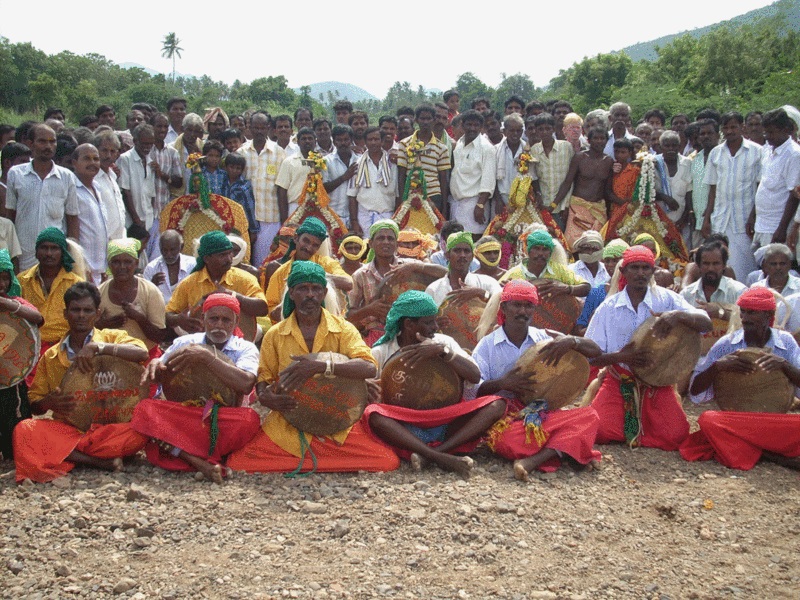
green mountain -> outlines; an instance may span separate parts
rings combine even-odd
[[[796,31],[800,31],[800,0],[779,0],[770,5],[718,23],[689,31],[685,31],[627,47],[622,50],[634,61],[646,60],[653,61],[657,59],[656,47],[662,47],[679,37],[688,33],[696,38],[722,26],[740,26],[746,24],[752,24],[758,21],[779,16],[783,16],[788,27]]]
[[[352,102],[356,102],[364,100],[377,100],[379,99],[362,88],[352,84],[335,81],[329,81],[309,84],[311,98],[319,101],[327,105],[329,101],[328,93],[332,94],[334,101],[339,100],[348,100]],[[299,94],[301,93],[301,88],[295,88],[294,91]]]

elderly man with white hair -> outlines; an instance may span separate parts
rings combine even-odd
[[[573,244],[572,249],[578,260],[567,266],[576,276],[590,283],[592,288],[607,283],[611,278],[602,261],[604,242],[602,235],[598,232],[593,230],[587,230]]]
[[[760,287],[767,287],[779,293],[785,297],[800,292],[800,278],[794,276],[790,272],[793,254],[790,248],[784,244],[774,243],[766,246],[764,252],[764,258],[762,264],[762,269],[766,277],[752,284],[751,288]]]
[[[183,165],[183,172],[182,185],[178,187],[171,187],[170,191],[173,198],[190,193],[189,184],[191,177],[191,169],[185,166],[189,155],[195,153],[200,154],[202,149],[202,143],[205,132],[203,120],[197,113],[187,113],[182,121],[183,132],[169,145],[175,149],[178,153],[181,165]]]
[[[629,105],[623,102],[616,102],[610,106],[608,116],[608,121],[611,127],[609,131],[609,138],[604,150],[604,153],[614,159],[614,142],[618,139],[634,137],[630,130],[631,126],[631,118],[630,116],[631,110]]]

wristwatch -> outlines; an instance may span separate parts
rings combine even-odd
[[[718,317],[721,319],[723,319],[725,314],[725,311],[721,306],[718,311]]]
[[[485,204],[477,203],[476,206],[478,208],[483,209],[485,206]]]
[[[446,345],[443,349],[442,353],[442,357],[446,362],[450,362],[455,356],[452,350],[447,346]]]
[[[105,347],[105,343],[101,342],[98,342],[97,345],[97,351],[96,355],[102,355]]]

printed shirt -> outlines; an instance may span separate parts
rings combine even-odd
[[[247,164],[244,176],[252,183],[255,202],[255,214],[258,221],[266,223],[280,223],[280,216],[275,188],[280,166],[286,157],[286,152],[271,140],[267,140],[264,147],[260,153],[254,149],[252,139],[240,147],[237,152],[246,158]]]
[[[446,145],[439,140],[436,136],[432,135],[431,139],[425,146],[419,158],[420,166],[425,174],[428,197],[442,194],[439,179],[439,172],[449,170],[451,166],[450,155]],[[412,135],[400,141],[397,160],[397,167],[405,168],[409,171],[415,166],[408,163],[407,146],[418,140],[416,130]],[[405,186],[405,180],[400,184]]]
[[[718,145],[710,152],[706,167],[704,182],[709,185],[716,185],[716,193],[714,211],[711,216],[712,231],[738,233],[746,233],[745,226],[754,205],[756,189],[761,178],[761,146],[743,138],[742,145],[733,157],[730,152],[726,143]]]

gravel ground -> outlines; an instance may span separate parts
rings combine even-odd
[[[317,475],[291,480],[278,475],[237,475],[221,486],[152,468],[143,458],[135,460],[126,473],[111,474],[82,469],[53,484],[15,486],[11,462],[0,462],[0,596],[18,598],[372,598],[635,599],[792,598],[800,597],[800,506],[798,473],[765,463],[748,472],[731,471],[715,463],[685,463],[677,453],[602,445],[603,462],[597,471],[577,473],[566,467],[553,474],[535,475],[527,485],[513,480],[510,464],[485,452],[476,453],[476,468],[469,482],[433,469],[416,473],[406,465],[394,473]],[[688,407],[693,422],[699,411]]]

